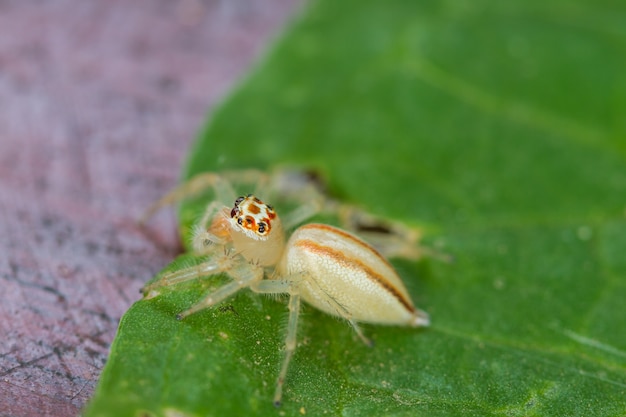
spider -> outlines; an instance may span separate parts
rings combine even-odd
[[[417,327],[429,325],[429,315],[415,307],[400,277],[382,254],[416,257],[415,244],[417,236],[402,225],[391,223],[382,227],[372,216],[326,198],[318,185],[301,173],[284,171],[274,175],[267,175],[255,170],[200,174],[161,199],[148,210],[144,220],[161,207],[182,199],[208,188],[214,188],[215,200],[208,205],[196,228],[192,244],[194,252],[207,256],[207,260],[197,265],[168,273],[142,289],[146,298],[157,296],[161,288],[206,276],[226,273],[232,280],[178,315],[179,320],[201,310],[213,307],[245,287],[262,294],[288,294],[289,316],[285,340],[284,358],[277,378],[273,402],[277,407],[281,404],[283,388],[290,361],[296,349],[296,336],[301,300],[328,314],[345,319],[365,344],[371,346],[372,342],[363,333],[358,322]],[[296,199],[301,205],[281,219],[275,209],[252,194],[236,197],[230,181],[257,184],[282,196]],[[379,251],[349,231],[325,224],[313,223],[296,226],[320,211],[336,211],[349,227],[371,232],[378,237]],[[287,240],[285,232],[296,228]]]

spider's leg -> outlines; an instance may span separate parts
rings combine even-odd
[[[277,381],[273,402],[276,407],[281,406],[282,392],[283,385],[287,374],[289,364],[297,346],[297,327],[300,305],[300,294],[295,293],[290,295],[289,304],[289,318],[287,330],[287,334],[285,340],[285,355]]]
[[[145,298],[152,298],[160,294],[160,289],[196,279],[200,277],[213,275],[227,271],[232,268],[233,258],[224,254],[193,266],[186,267],[163,274],[159,279],[154,282],[143,287],[141,290],[144,294]]]
[[[287,231],[319,213],[326,213],[338,218],[340,227],[362,237],[386,257],[400,257],[410,259],[417,259],[427,256],[446,261],[450,261],[451,257],[434,249],[421,246],[422,230],[402,222],[386,219],[367,212],[354,205],[343,203],[333,198],[325,191],[326,187],[316,176],[300,171],[287,170],[278,172],[273,176],[272,183],[276,194],[297,202],[299,206],[291,212],[282,215],[282,221]]]
[[[232,281],[224,285],[215,291],[209,294],[190,308],[177,315],[177,319],[182,319],[201,310],[211,307],[221,302],[243,288],[248,287],[263,279],[264,272],[263,268],[249,262],[240,256],[236,256],[231,263],[228,268],[221,269],[222,271],[228,273],[232,279]]]
[[[278,280],[264,280],[256,282],[251,288],[254,292],[271,294],[284,293],[290,294],[289,303],[289,317],[285,342],[285,354],[277,380],[273,402],[276,407],[281,406],[282,392],[289,365],[297,346],[297,328],[300,309],[300,296],[297,289],[299,287],[294,283],[302,278],[302,274],[297,274]]]
[[[213,188],[215,193],[215,200],[220,201],[223,206],[230,206],[235,198],[235,193],[228,180],[221,175],[211,172],[207,172],[196,175],[188,181],[180,185],[157,201],[148,208],[140,219],[140,223],[143,224],[159,210],[164,207],[198,194],[203,191],[209,188]]]
[[[304,173],[299,171],[285,170],[287,171],[278,171],[272,176],[270,186],[274,194],[279,195],[283,198],[295,201],[298,205],[295,209],[288,213],[282,215],[282,222],[286,230],[293,228],[322,211],[328,201],[324,194],[320,191],[318,186]]]

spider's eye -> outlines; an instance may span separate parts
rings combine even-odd
[[[263,234],[265,233],[266,229],[266,224],[262,222],[261,221],[258,225],[258,233]]]
[[[240,225],[244,224],[243,223],[243,221],[241,217],[240,216],[237,220],[237,223]]]
[[[230,218],[234,218],[239,212],[239,208],[238,207],[234,207],[231,211],[230,216],[232,217]]]
[[[243,200],[244,202],[245,197],[241,196],[237,198],[234,203],[236,208]]]

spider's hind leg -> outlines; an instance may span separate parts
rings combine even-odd
[[[374,215],[363,210],[354,205],[342,203],[328,194],[326,186],[319,176],[311,172],[292,170],[276,171],[272,178],[272,186],[276,194],[296,202],[299,206],[290,213],[281,215],[286,229],[292,228],[321,212],[337,218],[342,228],[363,238],[378,250],[386,257],[401,257],[411,259],[417,259],[427,255],[446,260],[446,255],[439,254],[433,250],[420,246],[419,242],[422,236],[421,230],[401,222],[394,221]]]

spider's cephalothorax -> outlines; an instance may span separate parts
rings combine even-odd
[[[230,213],[231,240],[236,251],[250,261],[266,266],[274,265],[279,261],[283,251],[285,238],[281,222],[274,210],[270,205],[264,203],[253,195],[249,194],[236,199]]]
[[[289,318],[285,343],[285,355],[277,381],[274,399],[276,405],[280,404],[283,386],[289,364],[296,347],[296,334],[301,300],[326,313],[345,319],[365,343],[372,344],[360,329],[359,322],[416,327],[429,325],[428,315],[415,307],[401,279],[382,254],[409,254],[415,243],[404,224],[385,229],[385,238],[377,249],[351,233],[333,226],[321,224],[300,224],[324,207],[346,208],[325,200],[316,187],[299,184],[298,177],[274,178],[255,171],[243,171],[238,177],[235,172],[229,175],[243,180],[258,179],[260,183],[274,185],[274,191],[282,197],[295,195],[302,204],[299,208],[283,217],[284,225],[272,207],[250,194],[235,199],[230,185],[223,176],[213,173],[202,174],[165,197],[151,209],[150,214],[163,204],[170,203],[192,194],[203,187],[214,187],[216,200],[208,205],[194,237],[194,250],[209,258],[197,265],[164,274],[160,279],[144,288],[146,299],[158,295],[161,288],[204,276],[226,273],[233,279],[177,316],[181,319],[200,310],[214,306],[246,287],[257,293],[289,295]],[[287,243],[284,230],[294,230]],[[278,184],[288,185],[287,191]],[[233,202],[229,208],[224,202]],[[360,214],[359,218],[371,218]]]

